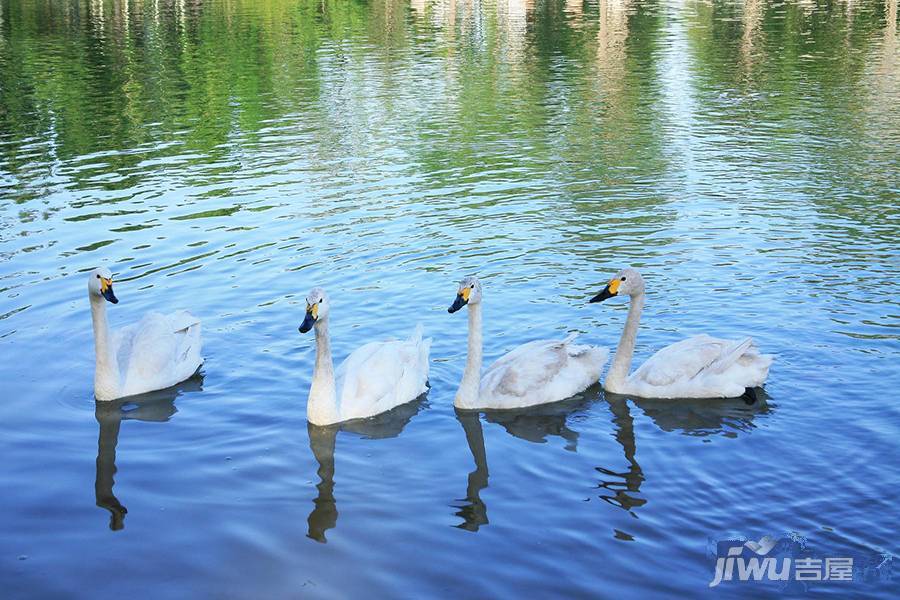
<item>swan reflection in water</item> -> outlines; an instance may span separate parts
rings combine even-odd
[[[640,487],[646,477],[636,459],[636,440],[634,430],[634,420],[629,403],[633,404],[661,430],[667,432],[679,432],[684,435],[700,437],[718,435],[731,438],[755,428],[753,421],[757,416],[770,412],[768,397],[763,390],[757,390],[754,401],[750,403],[744,399],[684,399],[678,400],[633,398],[606,392],[604,396],[615,428],[614,438],[622,448],[627,465],[623,471],[599,466],[594,468],[602,475],[597,487],[603,490],[599,498],[634,515],[633,509],[643,506],[648,501],[640,496]]]
[[[317,473],[320,481],[316,486],[319,495],[313,500],[315,506],[308,518],[308,537],[321,543],[327,543],[325,532],[335,527],[338,519],[337,503],[334,494],[335,450],[337,434],[341,431],[352,433],[367,439],[385,439],[399,436],[407,424],[425,405],[425,394],[418,398],[384,413],[370,418],[355,420],[333,425],[319,426],[307,422],[310,447],[318,464]]]
[[[455,514],[464,520],[455,527],[471,531],[478,531],[480,527],[489,523],[486,506],[479,493],[488,486],[489,474],[481,418],[482,413],[487,422],[500,425],[512,436],[534,443],[545,443],[550,436],[557,436],[565,440],[565,449],[573,452],[577,451],[578,433],[569,427],[569,419],[575,412],[588,410],[599,389],[597,385],[570,399],[555,403],[519,409],[477,411],[456,409],[456,416],[464,430],[467,442],[475,463],[475,470],[469,473],[465,499],[457,500],[462,504],[454,505],[457,510]]]
[[[527,441],[542,443],[550,436],[558,436],[566,441],[565,449],[576,453],[579,433],[570,427],[571,417],[578,412],[609,410],[614,431],[612,436],[621,448],[626,464],[624,469],[596,466],[595,470],[602,475],[597,487],[603,490],[599,498],[634,515],[633,510],[646,504],[647,500],[639,494],[645,475],[636,458],[637,448],[631,405],[635,406],[661,430],[692,436],[720,435],[731,438],[755,428],[753,418],[771,411],[765,391],[757,390],[755,403],[749,404],[743,399],[687,400],[666,400],[636,399],[603,392],[598,385],[571,399],[556,403],[524,409],[499,411],[456,411],[456,415],[465,432],[467,442],[475,464],[475,470],[469,473],[465,499],[460,500],[455,515],[464,520],[456,527],[477,532],[481,526],[489,524],[486,505],[479,495],[489,485],[489,471],[481,419],[482,413],[486,422],[500,424],[509,434]]]
[[[109,528],[115,532],[124,528],[124,520],[127,510],[113,492],[116,471],[116,449],[122,420],[138,420],[148,422],[167,422],[177,411],[174,402],[181,393],[202,390],[202,375],[197,375],[175,387],[115,401],[95,401],[95,417],[99,425],[98,452],[96,462],[95,494],[96,505],[110,512]]]

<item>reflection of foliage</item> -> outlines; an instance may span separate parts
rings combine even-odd
[[[115,150],[171,142],[174,133],[188,129],[187,145],[207,153],[226,142],[234,129],[254,133],[284,102],[313,101],[319,96],[316,52],[325,39],[336,41],[364,32],[366,6],[353,2],[273,1],[261,3],[161,3],[156,13],[156,3],[16,2],[4,10],[3,50],[0,61],[3,84],[0,93],[0,133],[13,134],[18,139],[52,137],[52,155],[61,159],[99,150]],[[115,157],[110,163],[113,168],[136,164],[144,158],[139,152]],[[28,160],[5,156],[13,169]]]
[[[172,144],[173,151],[196,150],[215,156],[225,150],[237,130],[246,144],[270,120],[292,111],[330,110],[317,105],[323,86],[322,61],[362,61],[372,50],[386,66],[383,76],[389,82],[400,49],[413,43],[414,36],[436,32],[412,17],[405,2],[381,0],[367,4],[353,1],[271,0],[259,3],[236,0],[185,3],[49,2],[28,1],[5,6],[0,61],[0,133],[19,139],[41,140],[47,158],[64,159],[99,151],[133,149],[107,157],[108,170],[131,169],[147,157],[141,150]],[[445,91],[458,96],[453,115],[439,110],[424,131],[446,131],[451,155],[464,162],[472,161],[470,142],[485,143],[495,157],[503,156],[502,140],[517,136],[529,137],[541,162],[559,161],[547,130],[559,108],[557,79],[580,76],[589,63],[594,15],[584,15],[584,28],[564,13],[560,2],[542,2],[531,12],[529,30],[491,13],[483,21],[470,14],[448,25],[466,37],[459,52],[431,48],[431,41],[419,42],[420,52],[444,54],[456,79]],[[31,154],[5,145],[6,161],[13,172],[30,161]],[[576,141],[584,123],[563,123],[563,137]],[[532,49],[516,54],[521,35],[527,35]],[[129,177],[106,186],[119,190],[135,183]],[[555,67],[559,54],[573,58],[570,66]],[[319,118],[340,120],[340,115],[317,114]],[[390,103],[390,94],[382,94],[379,100]],[[494,144],[481,133],[493,132]],[[491,165],[474,161],[479,168]]]
[[[475,5],[459,0],[449,2],[385,0],[246,0],[131,2],[72,0],[3,0],[0,34],[0,137],[27,142],[0,146],[4,169],[16,177],[37,179],[35,155],[49,172],[54,162],[102,152],[102,169],[74,168],[70,175],[77,185],[88,181],[110,190],[134,187],[145,161],[183,154],[207,165],[239,154],[242,146],[266,143],[265,129],[272,123],[318,129],[310,159],[329,165],[353,152],[399,152],[411,156],[421,172],[441,185],[490,171],[502,171],[507,182],[532,191],[561,188],[576,208],[594,212],[597,187],[608,189],[650,181],[669,168],[657,62],[664,49],[667,7],[655,1],[603,0],[596,4],[558,0],[513,0]],[[749,0],[745,6],[719,2],[690,4],[687,34],[697,82],[708,92],[739,87],[765,104],[716,107],[723,119],[750,121],[764,110],[769,119],[796,127],[796,109],[812,91],[818,106],[802,118],[814,127],[837,123],[845,139],[859,138],[861,120],[835,118],[836,113],[858,114],[862,109],[847,89],[861,85],[873,33],[885,24],[882,4],[811,10],[800,4],[775,5]],[[378,128],[391,131],[401,147],[382,148]],[[239,159],[217,168],[226,176],[240,169]],[[531,182],[535,168],[547,173],[546,180]],[[649,197],[647,209],[663,200]],[[99,182],[96,176],[118,173]]]
[[[692,2],[687,34],[692,56],[692,85],[707,128],[742,127],[744,148],[722,158],[737,172],[757,167],[759,152],[780,158],[778,173],[785,179],[781,187],[789,185],[826,211],[877,224],[892,207],[889,200],[872,191],[891,188],[883,174],[896,172],[896,144],[882,144],[882,136],[895,134],[900,121],[893,117],[893,123],[873,134],[868,111],[874,105],[885,114],[883,101],[870,97],[873,86],[867,80],[873,62],[878,63],[879,31],[892,28],[886,9],[896,2],[830,3],[826,6],[803,2],[778,4],[749,0],[742,6],[738,4]],[[797,189],[797,180],[808,182],[806,189]],[[842,190],[842,196],[832,197],[830,190]],[[825,131],[829,143],[821,143]]]

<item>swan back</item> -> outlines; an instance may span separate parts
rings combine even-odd
[[[338,419],[342,421],[373,416],[415,399],[427,391],[431,338],[423,339],[420,324],[408,340],[395,340],[367,343],[350,354],[338,367],[335,374]]]
[[[117,354],[122,383],[122,396],[128,396],[173,386],[195,374],[203,362],[201,354],[202,347],[200,321],[186,310],[169,314],[149,313],[138,324],[122,329],[117,339]]]
[[[563,400],[577,394],[598,381],[602,368],[608,357],[608,350],[604,348],[574,344],[575,335],[563,340],[539,340],[522,345],[496,361],[487,370],[482,379],[479,392],[479,408],[519,408]]]
[[[627,383],[629,392],[640,396],[666,398],[696,398],[739,397],[748,388],[761,386],[766,380],[773,356],[760,354],[750,337],[737,341],[714,338],[707,335],[698,335],[665,347],[656,353],[630,376]]]

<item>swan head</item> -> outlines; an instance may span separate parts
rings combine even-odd
[[[113,291],[113,277],[111,271],[105,267],[100,267],[90,271],[88,282],[88,288],[91,298],[97,297],[101,297],[114,304],[119,302]]]
[[[304,320],[298,329],[302,333],[306,333],[311,330],[316,323],[327,318],[329,309],[329,305],[328,296],[322,288],[316,287],[311,290],[306,298],[306,312]]]
[[[459,284],[457,295],[453,303],[448,309],[448,313],[453,313],[458,311],[464,306],[468,304],[477,304],[481,302],[482,294],[481,284],[477,278],[473,276],[467,276]]]
[[[600,293],[590,299],[590,303],[600,302],[613,297],[621,295],[635,296],[643,293],[645,288],[643,279],[638,271],[632,268],[625,268],[617,273]]]

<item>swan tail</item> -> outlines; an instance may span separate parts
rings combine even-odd
[[[201,326],[199,320],[197,322],[179,331],[185,333],[184,339],[181,350],[177,359],[181,371],[179,375],[181,380],[191,377],[198,371],[203,364],[202,349],[202,341]]]
[[[418,343],[422,341],[424,332],[424,328],[421,322],[416,324],[416,325],[409,339],[414,342]]]
[[[422,376],[423,394],[426,389],[429,377],[430,361],[430,350],[432,342],[432,338],[425,338],[419,346],[420,355],[419,356],[419,365]]]
[[[752,339],[748,337],[735,343],[723,353],[717,360],[710,364],[707,372],[721,376],[727,372],[726,377],[741,385],[746,389],[762,386],[768,377],[769,368],[775,356],[760,354]]]
[[[424,332],[424,328],[421,322],[416,325],[409,341],[415,344],[418,354],[418,372],[420,373],[421,385],[421,389],[420,393],[424,393],[427,389],[426,385],[428,380],[429,372],[429,360],[432,338],[423,338]]]
[[[758,387],[763,385],[768,376],[769,369],[774,360],[774,355],[762,354],[758,354],[751,355],[744,355],[738,360],[742,365],[751,370],[751,382],[753,387]]]
[[[609,348],[603,347],[592,347],[593,357],[598,369],[598,378],[599,376],[599,372],[608,360],[610,351]]]
[[[557,347],[566,347],[568,355],[572,357],[578,357],[590,353],[594,354],[598,360],[602,356],[604,361],[608,352],[605,348],[584,344],[572,344],[580,335],[577,331],[568,335],[565,339],[558,343]]]

